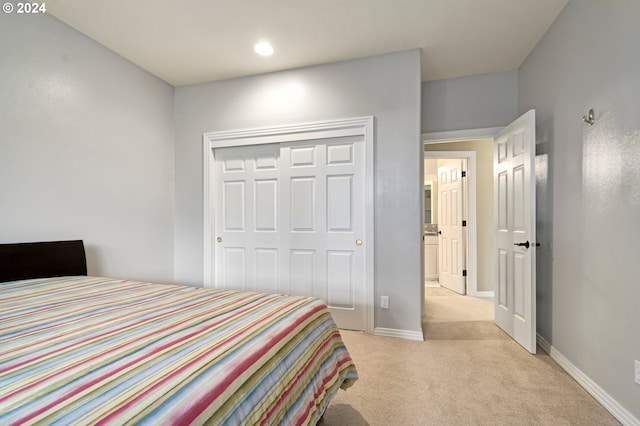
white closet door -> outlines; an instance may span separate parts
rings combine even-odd
[[[274,292],[283,291],[278,287],[279,259],[280,252],[279,241],[279,221],[280,213],[278,199],[280,154],[278,145],[264,145],[257,147],[224,148],[216,150],[216,206],[215,225],[216,245],[215,256],[216,286],[221,288],[253,291]]]
[[[216,149],[216,236],[220,238],[216,244],[216,287],[251,290],[320,297],[327,303],[339,327],[360,330],[365,330],[365,266],[364,215],[365,197],[363,137],[345,137],[331,139],[277,144],[258,147],[252,146]]]

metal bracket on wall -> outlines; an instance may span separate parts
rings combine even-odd
[[[582,120],[587,123],[591,126],[595,123],[595,116],[593,108],[588,111],[588,115],[586,115],[582,117]]]

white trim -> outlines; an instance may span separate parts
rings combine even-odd
[[[365,233],[366,251],[365,260],[366,264],[365,281],[365,332],[372,334],[374,327],[374,286],[375,280],[374,257],[375,250],[374,221],[374,116],[359,117],[307,123],[217,132],[208,132],[203,134],[203,178],[204,262],[204,287],[212,287],[215,274],[213,258],[213,229],[215,190],[214,178],[215,152],[216,148],[300,141],[358,135],[363,136],[365,153]]]
[[[375,327],[373,334],[377,336],[399,338],[407,340],[418,341],[424,341],[424,337],[422,331],[416,331]]]
[[[203,136],[203,195],[203,232],[204,240],[203,249],[204,263],[203,284],[204,288],[209,288],[213,287],[213,265],[212,261],[213,249],[213,231],[212,224],[214,208],[213,204],[215,199],[213,192],[215,188],[212,184],[212,179],[215,174],[213,171],[215,165],[211,147],[205,133]]]
[[[573,364],[538,333],[537,336],[537,342],[539,346],[543,350],[581,386],[592,396],[619,421],[624,425],[633,426],[640,426],[640,419],[636,418],[632,413],[625,408],[588,376]]]
[[[495,295],[495,292],[493,291],[476,291],[475,297],[484,298],[489,298],[494,299]]]
[[[538,333],[536,335],[537,339],[537,343],[540,348],[541,349],[548,354],[550,354],[551,348],[550,344],[546,340],[545,338]]]
[[[477,172],[476,155],[476,151],[424,151],[424,158],[458,158],[467,160],[467,182],[466,186],[467,192],[467,200],[465,200],[467,205],[467,227],[468,243],[466,248],[467,252],[467,295],[476,296],[478,292],[477,287],[478,268],[477,261],[477,216],[476,211],[477,207],[476,196],[476,176]]]
[[[465,141],[481,139],[493,139],[504,127],[493,127],[491,128],[485,128],[464,130],[439,132],[423,133],[422,136],[422,142],[426,144],[436,143]]]
[[[318,122],[273,126],[261,128],[254,128],[204,133],[204,141],[209,141],[213,149],[217,148],[275,143],[293,142],[305,140],[322,139],[335,137],[356,136],[364,135],[374,127],[368,125],[367,120],[373,120],[372,116]]]

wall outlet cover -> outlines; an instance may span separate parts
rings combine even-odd
[[[634,362],[635,372],[635,376],[634,374],[636,384],[640,385],[640,361],[636,360]]]
[[[386,309],[390,308],[389,307],[389,296],[381,296],[381,308]]]

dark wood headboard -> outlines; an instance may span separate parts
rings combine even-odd
[[[27,279],[64,276],[87,275],[87,270],[84,246],[82,239],[72,241],[64,241],[10,244],[0,244],[0,282]]]

